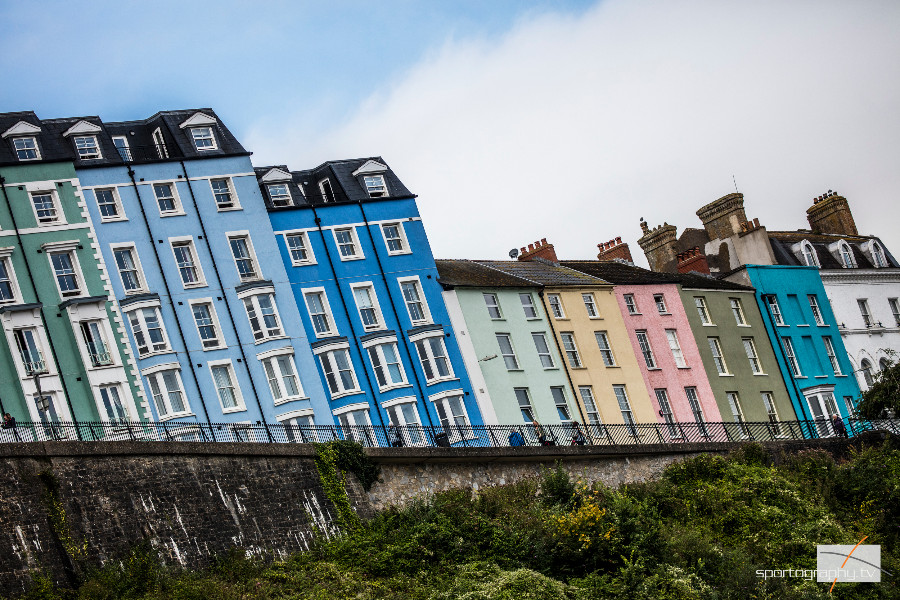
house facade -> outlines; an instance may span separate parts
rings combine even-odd
[[[838,325],[816,267],[805,267],[748,265],[727,276],[730,281],[752,285],[756,290],[756,300],[761,313],[796,415],[799,419],[817,421],[818,436],[833,434],[828,418],[838,413],[842,418],[851,416],[860,393],[850,361],[845,350]]]
[[[63,429],[52,426],[58,422],[135,421],[150,419],[151,411],[137,379],[135,364],[122,328],[122,317],[114,301],[99,244],[87,213],[84,195],[72,161],[77,152],[76,139],[66,140],[69,125],[58,120],[41,122],[33,112],[0,114],[3,143],[0,148],[0,315],[3,331],[0,354],[2,410],[20,420],[44,424],[25,434],[44,439],[74,438],[93,439],[111,434],[100,429]]]
[[[316,358],[316,367],[329,397],[329,408],[337,424],[353,430],[353,426],[371,426],[383,432],[393,424],[401,427],[407,445],[432,443],[418,426],[435,427],[448,437],[439,443],[465,444],[464,426],[484,424],[443,299],[435,263],[413,195],[380,157],[327,162],[314,169],[290,172],[285,165],[255,169],[292,291]]]
[[[543,289],[535,283],[469,260],[437,260],[439,281],[444,287],[444,299],[483,414],[492,414],[492,424],[524,424],[536,421],[541,424],[558,425],[584,420],[571,385],[547,314],[541,301]],[[526,435],[534,430],[522,428]]]
[[[163,421],[230,424],[221,439],[247,440],[253,435],[279,440],[286,432],[267,428],[272,424],[304,425],[332,423],[326,400],[258,188],[249,155],[211,109],[160,112],[145,120],[106,124],[97,118],[64,119],[68,126],[77,130],[92,152],[75,159],[75,169],[82,181],[87,209],[96,230],[102,256],[110,271],[110,283],[119,303],[150,403],[153,418]],[[265,431],[245,427],[258,422],[266,425]],[[183,439],[192,439],[189,427]]]

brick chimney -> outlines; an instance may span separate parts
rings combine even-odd
[[[729,238],[741,232],[741,224],[748,222],[744,209],[744,201],[743,194],[737,193],[731,193],[716,200],[700,208],[696,213],[703,223],[710,240]]]
[[[628,244],[623,242],[621,236],[614,239],[598,245],[599,252],[597,256],[598,260],[605,261],[621,259],[631,262],[633,261]]]
[[[813,204],[807,211],[807,218],[813,232],[843,235],[858,235],[857,228],[846,198],[830,190],[827,193],[814,199]]]
[[[641,226],[643,234],[638,243],[644,252],[652,271],[663,272],[675,272],[677,267],[675,250],[677,227],[666,223],[651,230],[645,221],[641,220]]]
[[[553,245],[548,243],[546,237],[539,241],[528,245],[527,249],[523,246],[518,257],[518,261],[525,261],[532,260],[536,258],[541,258],[555,263],[559,262],[554,249]]]
[[[700,250],[699,245],[677,255],[677,269],[679,273],[685,273],[696,272],[706,274],[710,274],[710,270],[708,264],[706,256]]]

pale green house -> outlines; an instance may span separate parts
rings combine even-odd
[[[444,298],[472,383],[478,404],[487,424],[518,425],[537,420],[542,426],[583,421],[573,395],[555,339],[544,308],[539,285],[471,261],[461,260],[436,260],[440,281],[444,289]],[[567,443],[566,439],[557,439],[557,443]]]

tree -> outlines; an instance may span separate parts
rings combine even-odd
[[[900,362],[892,355],[892,362],[876,376],[874,384],[862,394],[862,399],[857,406],[857,414],[864,419],[878,419],[885,418],[891,411],[895,416],[900,414]]]

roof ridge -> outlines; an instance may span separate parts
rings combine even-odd
[[[520,276],[522,275],[511,274],[479,261],[471,261],[480,265],[502,274],[515,277],[531,283],[537,286],[542,288],[547,287],[543,284],[535,281],[526,277]],[[514,261],[493,261],[496,262],[508,262],[512,263]]]

